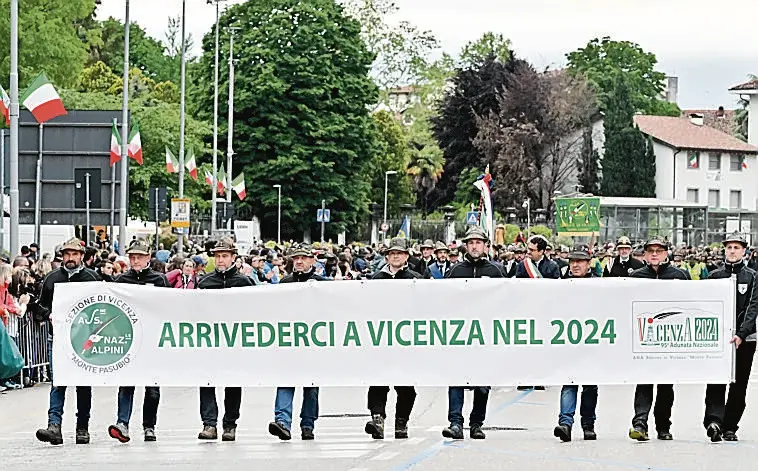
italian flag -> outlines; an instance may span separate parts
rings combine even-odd
[[[114,122],[112,128],[112,133],[110,145],[110,166],[114,165],[120,160],[121,156],[121,140],[115,121]]]
[[[688,165],[690,168],[697,169],[698,167],[698,155],[695,153],[690,153],[688,157],[689,158]]]
[[[743,158],[742,163],[741,165],[743,170],[747,170],[748,168],[748,166],[744,157]]]
[[[176,158],[166,145],[166,167],[168,173],[177,173],[179,170],[179,164]]]
[[[143,154],[141,141],[141,137],[138,123],[135,122],[134,127],[133,127],[129,136],[128,151],[128,156],[136,161],[139,165],[143,165]]]
[[[193,146],[189,146],[188,153],[186,158],[185,167],[189,171],[190,175],[194,180],[198,180],[198,175],[195,157]],[[211,184],[213,183],[208,183]]]
[[[39,123],[44,123],[56,117],[68,114],[60,97],[52,85],[44,74],[40,74],[25,91],[21,101],[26,108],[30,111]]]
[[[4,89],[0,85],[0,91],[2,95],[2,101],[0,104],[0,110],[5,118],[6,125],[10,127],[10,99],[8,95]]]
[[[218,192],[218,193],[223,195],[226,188],[226,173],[225,175],[224,165],[222,164],[217,174]]]
[[[213,185],[213,176],[209,171],[205,170],[205,180],[208,185],[211,186]]]
[[[232,188],[237,194],[240,200],[244,200],[246,193],[244,173],[240,173],[232,182]]]

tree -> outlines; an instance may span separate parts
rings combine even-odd
[[[423,216],[429,213],[428,197],[435,188],[444,170],[444,160],[443,153],[436,143],[427,127],[428,123],[416,122],[411,130],[412,135],[410,139],[411,151],[410,161],[407,172],[412,177],[417,193],[417,197],[421,204]]]
[[[22,91],[38,73],[45,72],[52,82],[61,87],[74,86],[87,57],[87,48],[73,25],[84,21],[90,17],[95,7],[95,0],[25,0],[19,9],[19,86]],[[0,11],[5,12],[0,18],[0,50],[5,51],[0,66],[0,74],[5,77],[9,77],[10,69],[10,24],[9,20],[10,0],[0,0]]]
[[[438,48],[438,43],[431,31],[422,31],[408,21],[395,22],[390,19],[399,9],[393,0],[343,0],[339,2],[344,6],[346,14],[361,23],[361,36],[371,54],[375,57],[372,68],[372,75],[383,93],[381,99],[386,102],[386,91],[400,85],[416,82],[420,71],[426,66],[431,53]]]
[[[512,45],[509,39],[505,38],[502,34],[490,32],[485,32],[478,40],[468,42],[462,49],[459,59],[459,64],[464,67],[481,67],[486,61],[488,57],[494,57],[494,59],[502,63],[506,63],[512,58]]]
[[[367,168],[367,174],[365,178],[371,181],[371,200],[378,203],[384,200],[385,171],[396,171],[397,174],[387,179],[388,197],[388,211],[393,214],[399,213],[400,204],[415,204],[415,196],[412,190],[412,182],[407,174],[407,169],[410,161],[411,151],[405,132],[402,126],[392,114],[386,111],[379,111],[373,115],[374,122],[377,129],[377,156]]]
[[[615,81],[615,89],[608,101],[609,105],[605,117],[605,147],[602,163],[601,195],[606,196],[637,196],[650,195],[650,185],[654,195],[655,187],[654,179],[655,175],[654,156],[651,177],[648,159],[645,155],[648,151],[645,140],[642,134],[635,126],[633,120],[634,110],[629,86],[626,80],[620,74]]]
[[[166,48],[165,48],[171,68],[170,75],[170,80],[175,83],[179,83],[181,78],[181,16],[177,15],[176,17],[169,17],[167,28],[165,35]],[[187,34],[185,38],[185,61],[190,62],[194,59],[190,55],[190,51],[194,49],[195,41],[192,34]]]
[[[330,0],[295,2],[288,0],[262,0],[232,5],[221,16],[223,55],[228,54],[228,26],[234,24],[240,27],[234,42],[245,45],[234,52],[240,62],[235,79],[235,121],[234,134],[235,168],[246,173],[248,198],[243,204],[254,201],[255,212],[262,218],[263,231],[275,232],[277,212],[277,193],[270,188],[274,184],[282,184],[282,215],[284,235],[294,236],[296,231],[308,231],[323,198],[332,212],[332,228],[337,231],[354,227],[361,216],[367,214],[370,194],[370,181],[363,178],[367,167],[377,154],[376,129],[368,112],[369,105],[375,103],[378,95],[376,87],[368,75],[373,58],[360,37],[361,27],[358,22],[345,16],[340,7]],[[191,80],[195,117],[208,118],[212,117],[214,32],[210,31],[203,38],[203,53],[196,73]],[[227,90],[228,77],[222,73],[220,90]],[[220,114],[226,116],[226,106],[222,103]]]
[[[513,67],[513,60],[507,64],[500,63],[494,56],[489,56],[481,66],[458,69],[436,110],[436,115],[430,118],[433,135],[443,152],[445,160],[444,171],[428,199],[428,206],[433,209],[451,202],[454,196],[462,169],[469,167],[484,168],[488,162],[486,156],[473,143],[479,131],[477,117],[489,116],[491,112],[499,110],[498,99],[505,88],[508,69]]]
[[[634,168],[634,172],[637,184],[635,197],[656,198],[655,176],[656,172],[656,160],[652,138],[649,136],[645,139],[644,135],[637,128],[640,138],[640,147],[644,148],[644,152],[639,152],[635,155],[643,157],[639,162],[635,162]]]
[[[588,127],[582,134],[582,145],[580,158],[577,162],[578,183],[580,192],[598,195],[600,190],[599,181],[600,183],[600,158],[597,150],[593,148],[592,135],[592,128]]]
[[[483,169],[478,169],[473,167],[471,168],[467,168],[461,171],[453,202],[452,205],[458,209],[463,208],[467,210],[470,208],[470,204],[479,202],[480,196],[480,191],[474,185],[474,183],[479,176],[483,173]]]
[[[582,74],[588,79],[597,93],[601,109],[608,111],[612,95],[618,75],[622,75],[628,83],[633,110],[649,114],[658,114],[680,116],[680,111],[676,105],[665,102],[659,98],[664,86],[665,74],[656,70],[657,60],[655,54],[644,51],[638,44],[627,41],[614,41],[608,37],[592,39],[586,46],[566,54],[568,61],[568,70],[576,74]]]

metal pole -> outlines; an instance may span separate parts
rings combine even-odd
[[[42,148],[43,144],[43,139],[44,125],[39,123],[38,140],[38,156],[36,166],[35,198],[35,236],[34,240],[39,246],[41,243],[41,181],[43,150]]]
[[[212,161],[213,165],[212,176],[212,189],[211,226],[211,235],[216,231],[216,217],[217,189],[218,185],[217,180],[217,170],[218,164],[217,160],[218,144],[218,99],[219,77],[219,8],[218,1],[216,1],[216,18],[215,41],[215,56],[214,79],[214,107],[213,130],[213,148]]]
[[[19,124],[19,100],[18,77],[18,0],[10,0],[10,98],[11,102],[10,111],[10,173],[9,177],[10,189],[10,256],[13,257],[19,254],[19,201],[18,146]]]
[[[155,192],[154,196],[155,206],[154,218],[155,222],[155,245],[156,251],[159,250],[159,187],[154,188]]]
[[[89,237],[90,235],[90,181],[91,173],[85,173],[85,186],[86,184],[85,193],[86,221],[85,242],[88,246],[90,243]]]
[[[385,179],[384,198],[384,202],[383,223],[382,227],[383,239],[383,244],[386,245],[387,233],[386,226],[387,228],[387,212],[388,190],[388,179],[389,173],[385,172]]]
[[[110,214],[110,227],[109,236],[110,248],[112,248],[115,240],[115,190],[116,168],[115,164],[111,166],[111,191]],[[117,120],[115,117],[113,120],[114,127],[116,126]]]
[[[129,7],[130,0],[125,0],[125,19],[124,42],[123,87],[122,116],[122,130],[121,134],[122,138],[121,155],[120,163],[121,167],[120,190],[119,252],[123,254],[126,247],[127,206],[128,184],[128,160],[127,155],[129,130],[128,123],[129,68],[129,36],[130,30]]]
[[[180,133],[179,166],[179,197],[183,199],[184,193],[184,185],[185,165],[184,161],[185,131],[185,95],[186,37],[185,33],[186,21],[186,0],[182,0],[182,7],[181,49],[180,72],[181,76],[180,81]],[[183,255],[183,242],[184,236],[182,231],[177,238],[177,251],[180,256]]]
[[[530,214],[531,208],[530,201],[528,198],[526,202],[527,204],[527,235],[526,233],[527,238],[530,237],[530,224],[531,226],[530,218]]]
[[[278,189],[278,206],[277,229],[277,241],[278,245],[281,245],[281,195],[282,189],[280,184],[274,185],[274,187]]]
[[[0,128],[0,196],[2,203],[2,213],[0,216],[0,249],[5,249],[5,239],[4,235],[5,229],[4,221],[5,217],[5,166],[5,149],[4,145],[5,139],[5,130]]]
[[[234,94],[234,76],[235,72],[234,67],[233,49],[234,41],[234,30],[237,28],[231,28],[230,39],[229,64],[229,84],[228,107],[228,125],[227,148],[227,186],[228,190],[226,194],[226,199],[227,203],[231,203],[232,199],[232,157],[234,153],[233,150],[233,126]]]
[[[324,241],[325,225],[325,200],[322,199],[322,205],[321,210],[322,208],[321,227],[321,243],[323,244],[325,240]]]

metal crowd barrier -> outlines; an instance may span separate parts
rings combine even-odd
[[[48,331],[49,327],[47,322],[36,322],[28,312],[24,317],[20,319],[19,332],[19,350],[24,358],[25,364],[23,371],[24,385],[28,385],[26,378],[28,378],[35,382],[44,382],[49,381],[49,354],[47,346]]]

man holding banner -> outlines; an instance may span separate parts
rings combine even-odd
[[[151,249],[144,240],[135,240],[126,251],[130,264],[131,269],[117,278],[115,282],[140,285],[152,285],[158,287],[170,287],[165,275],[151,269],[149,265]],[[135,386],[123,386],[119,388],[118,397],[117,423],[108,428],[109,436],[123,443],[130,441],[129,430],[129,423],[132,412],[135,389]],[[149,442],[156,441],[155,428],[160,397],[160,388],[156,386],[146,386],[143,405],[143,419],[144,441]]]
[[[62,249],[62,265],[58,269],[51,272],[44,279],[38,306],[51,323],[52,316],[52,309],[55,284],[64,283],[102,281],[96,272],[85,267],[83,263],[83,257],[85,252],[84,245],[79,239],[73,238],[63,244]],[[39,429],[36,433],[36,439],[55,445],[63,444],[61,429],[65,398],[66,386],[55,386],[53,375],[52,352],[52,334],[53,330],[51,325],[48,340],[48,349],[50,361],[51,388],[49,398],[48,425],[46,429]],[[88,444],[90,440],[88,429],[92,399],[91,386],[77,386],[77,411],[76,444]]]
[[[473,226],[462,240],[465,244],[467,252],[463,261],[453,266],[447,274],[446,278],[503,278],[501,270],[487,259],[489,237],[481,227]],[[463,431],[463,419],[462,410],[464,402],[464,387],[450,386],[448,393],[449,404],[448,409],[448,418],[450,425],[442,431],[443,437],[459,440],[464,438]],[[485,418],[490,386],[485,386],[474,387],[474,401],[470,419],[470,438],[475,439],[485,439],[486,437],[482,429]]]
[[[672,265],[668,258],[668,244],[654,237],[644,245],[646,266],[631,273],[631,278],[637,278],[671,280],[690,280],[688,273]],[[653,402],[654,390],[653,384],[639,384],[636,388],[634,401],[635,415],[632,421],[632,427],[629,432],[629,438],[640,441],[648,441],[648,418]],[[671,424],[670,420],[674,399],[674,389],[672,384],[658,384],[654,411],[657,435],[658,440],[674,440],[670,430]]]
[[[565,442],[571,441],[571,434],[576,408],[579,385],[564,385],[561,390],[560,403],[559,424],[554,430],[554,436]],[[580,414],[584,440],[596,440],[597,438],[594,427],[598,394],[598,385],[582,385]],[[566,278],[570,279],[583,278],[594,278],[598,275],[590,267],[591,257],[588,246],[576,247],[568,256],[569,264],[569,272]]]
[[[230,238],[221,238],[210,251],[214,254],[215,270],[201,279],[198,284],[198,289],[221,289],[253,286],[252,279],[238,272],[235,266],[235,258],[237,251],[234,241]],[[217,440],[217,429],[218,409],[216,398],[215,387],[200,387],[200,413],[203,424],[203,429],[197,437],[201,440]],[[226,387],[224,400],[225,412],[222,422],[223,428],[222,441],[236,441],[236,422],[239,418],[240,412],[242,387]]]
[[[268,432],[282,440],[290,440],[294,393],[296,387],[278,387],[275,402],[275,420],[269,424]],[[285,283],[316,281],[328,281],[328,279],[317,274],[314,269],[315,256],[311,247],[307,245],[301,245],[292,252],[293,266],[293,272],[282,279],[280,283]],[[315,423],[318,417],[319,408],[318,397],[319,387],[303,387],[303,401],[300,414],[301,422],[301,440],[313,440]]]
[[[386,254],[387,263],[384,268],[373,276],[372,280],[405,279],[415,279],[422,278],[419,274],[409,269],[408,264],[409,252],[406,239],[397,238],[392,240]],[[385,426],[387,397],[389,392],[389,386],[371,386],[368,391],[368,407],[372,415],[372,420],[365,425],[365,432],[375,439],[383,439]],[[408,421],[415,402],[416,394],[414,386],[394,386],[397,396],[395,419],[395,439],[408,439]]]
[[[726,384],[708,384],[706,391],[704,425],[712,442],[727,441],[738,441],[736,433],[738,425],[746,407],[745,398],[756,347],[756,317],[758,313],[758,285],[756,272],[748,267],[744,257],[748,244],[744,236],[736,232],[726,237],[723,243],[725,250],[725,264],[710,274],[708,279],[736,278],[736,330],[731,341],[736,346],[735,382],[730,385],[728,397],[725,404]]]

